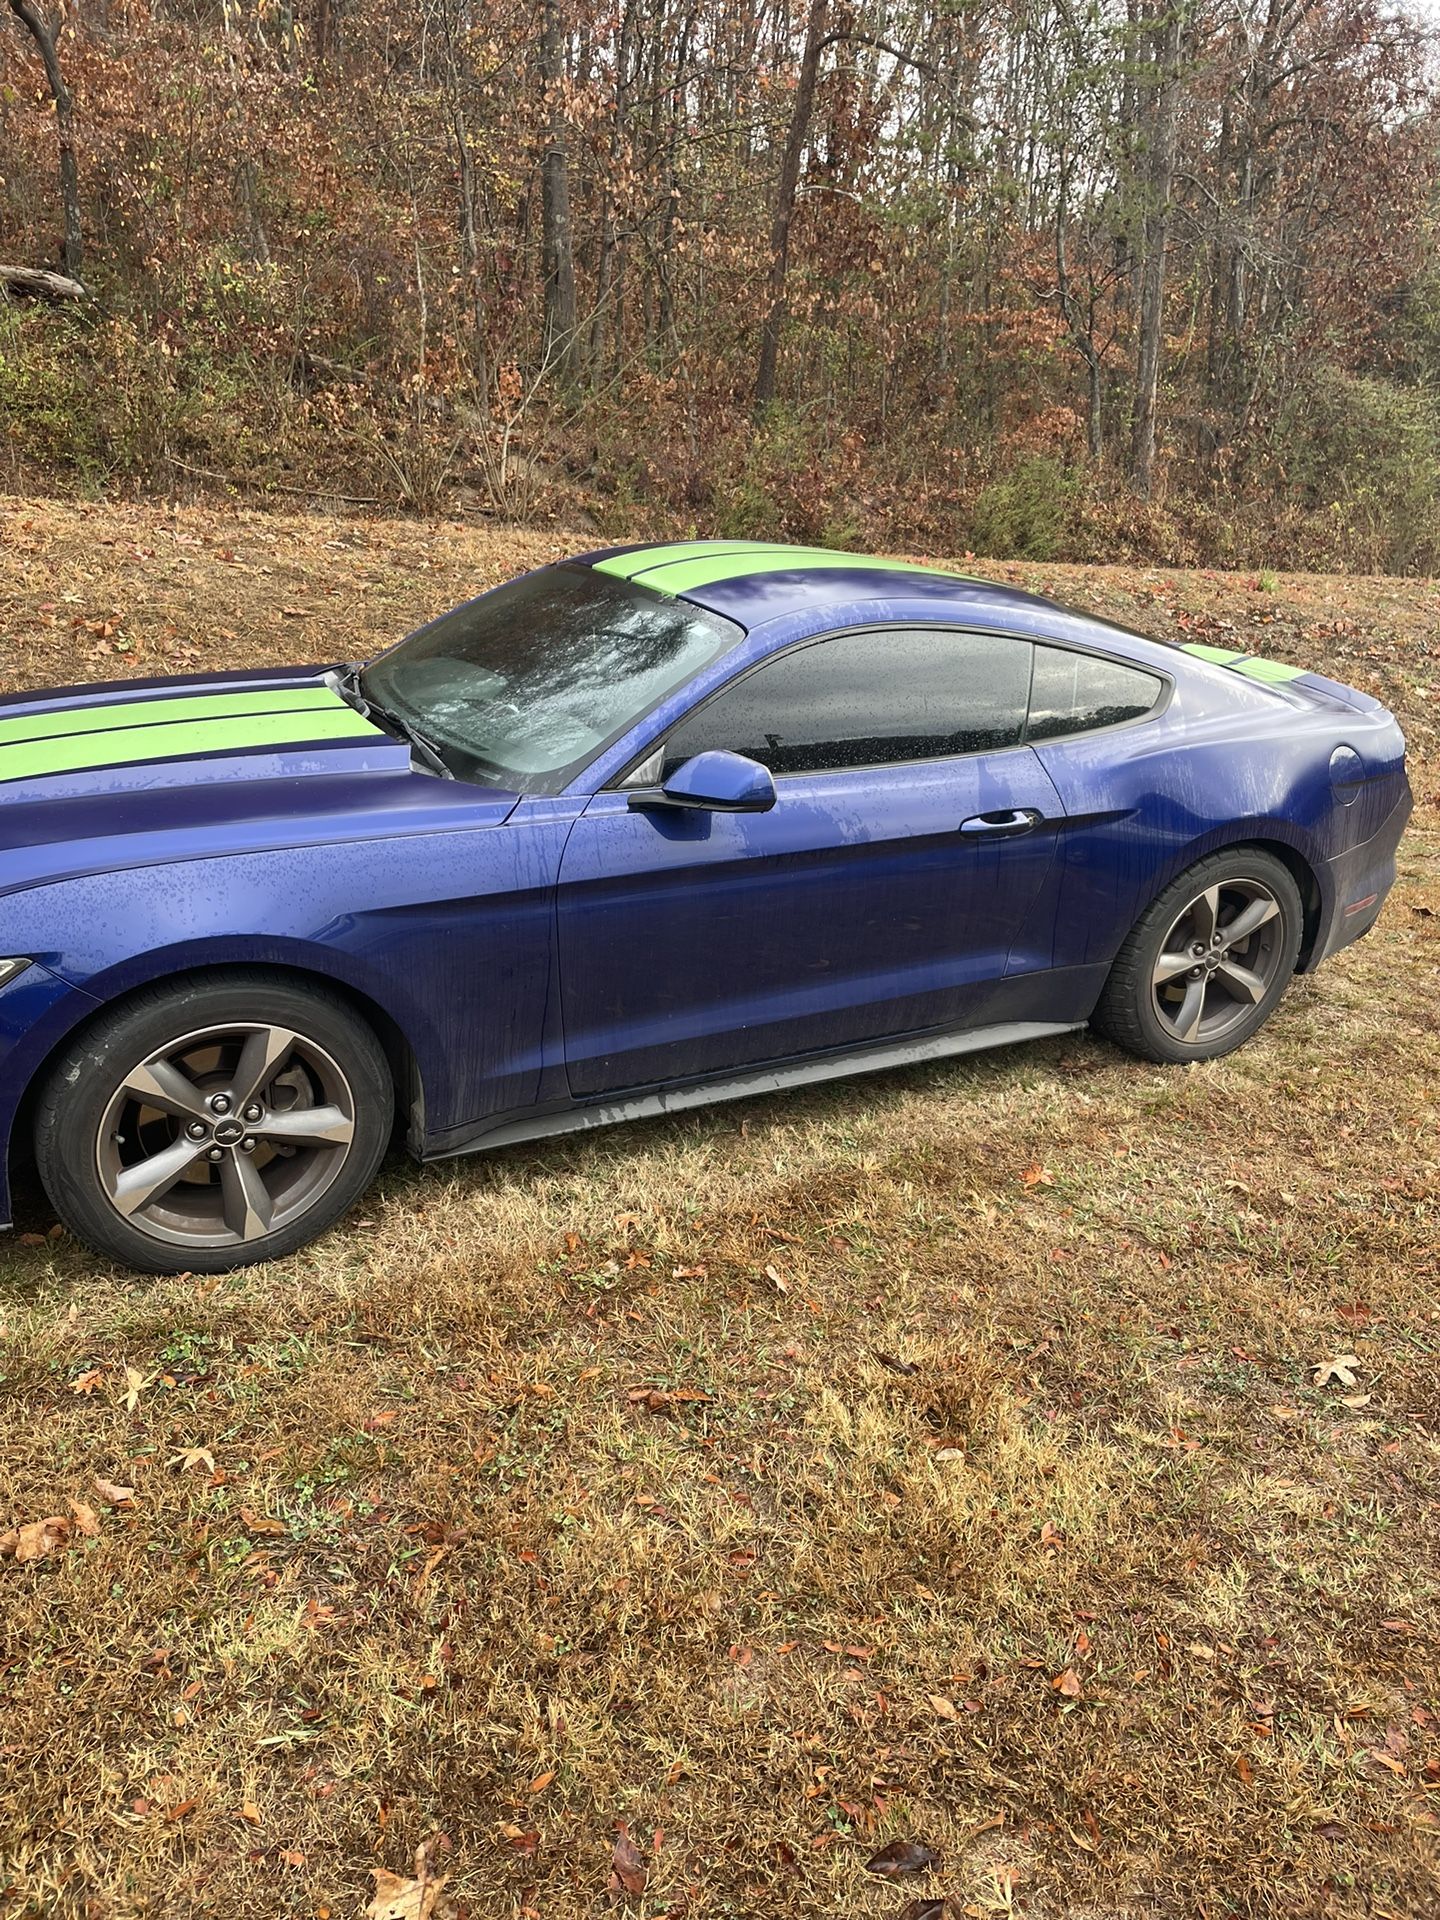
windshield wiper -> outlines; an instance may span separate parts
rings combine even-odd
[[[441,749],[405,717],[376,703],[361,688],[361,666],[350,664],[337,669],[331,677],[338,693],[358,712],[399,735],[428,767],[441,778],[454,779],[455,775],[444,759]]]

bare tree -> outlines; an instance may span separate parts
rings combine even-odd
[[[62,27],[48,23],[32,0],[7,0],[7,4],[33,40],[41,59],[54,106],[60,187],[64,221],[64,237],[61,251],[63,264],[69,276],[79,276],[83,263],[83,243],[74,130],[73,103],[58,59],[57,42]]]

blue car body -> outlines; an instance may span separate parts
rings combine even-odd
[[[165,752],[85,768],[0,765],[0,951],[32,962],[0,991],[0,1221],[10,1220],[8,1171],[25,1142],[24,1106],[55,1049],[99,1008],[145,984],[198,969],[255,963],[338,984],[374,1022],[397,1068],[410,1148],[423,1159],[770,1084],[1076,1026],[1089,1018],[1120,945],[1149,901],[1202,855],[1242,841],[1267,844],[1293,868],[1307,908],[1302,970],[1371,927],[1389,888],[1410,800],[1400,728],[1377,701],[1329,680],[1148,640],[1005,587],[897,568],[796,563],[792,568],[740,571],[694,592],[695,602],[741,629],[739,638],[552,793],[517,793],[434,775],[403,740],[377,727],[291,720],[238,752],[212,745],[201,722],[186,732],[172,703],[216,694],[267,697],[274,712],[327,713],[331,669],[293,669],[76,688],[0,701],[0,742],[71,730],[89,710],[136,702]],[[1165,696],[1144,721],[955,759],[788,776],[769,812],[637,810],[616,783],[686,712],[757,662],[822,634],[937,625],[1055,642],[1140,666],[1165,681]],[[1038,815],[1037,829],[1015,839],[960,832],[961,823],[1013,810]],[[566,564],[594,566],[622,548]]]

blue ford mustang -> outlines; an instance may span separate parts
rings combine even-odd
[[[426,1160],[754,1091],[1095,1025],[1142,1059],[1184,1063],[1223,1055],[1257,1031],[1295,970],[1309,970],[1375,923],[1411,804],[1400,728],[1376,700],[1319,676],[1221,648],[1159,644],[1023,593],[893,560],[736,541],[610,550],[535,571],[442,616],[370,664],[82,687],[0,701],[0,1222],[9,1219],[8,1168],[30,1151],[58,1214],[101,1254],[149,1271],[218,1270],[286,1253],[324,1229],[369,1183],[397,1128]]]

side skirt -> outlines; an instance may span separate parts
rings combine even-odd
[[[965,1031],[934,1034],[888,1045],[823,1056],[785,1065],[638,1094],[611,1101],[530,1114],[496,1124],[487,1123],[424,1154],[426,1162],[509,1146],[571,1132],[679,1112],[692,1108],[999,1047],[1076,1031],[1084,1022],[1010,1022]]]

